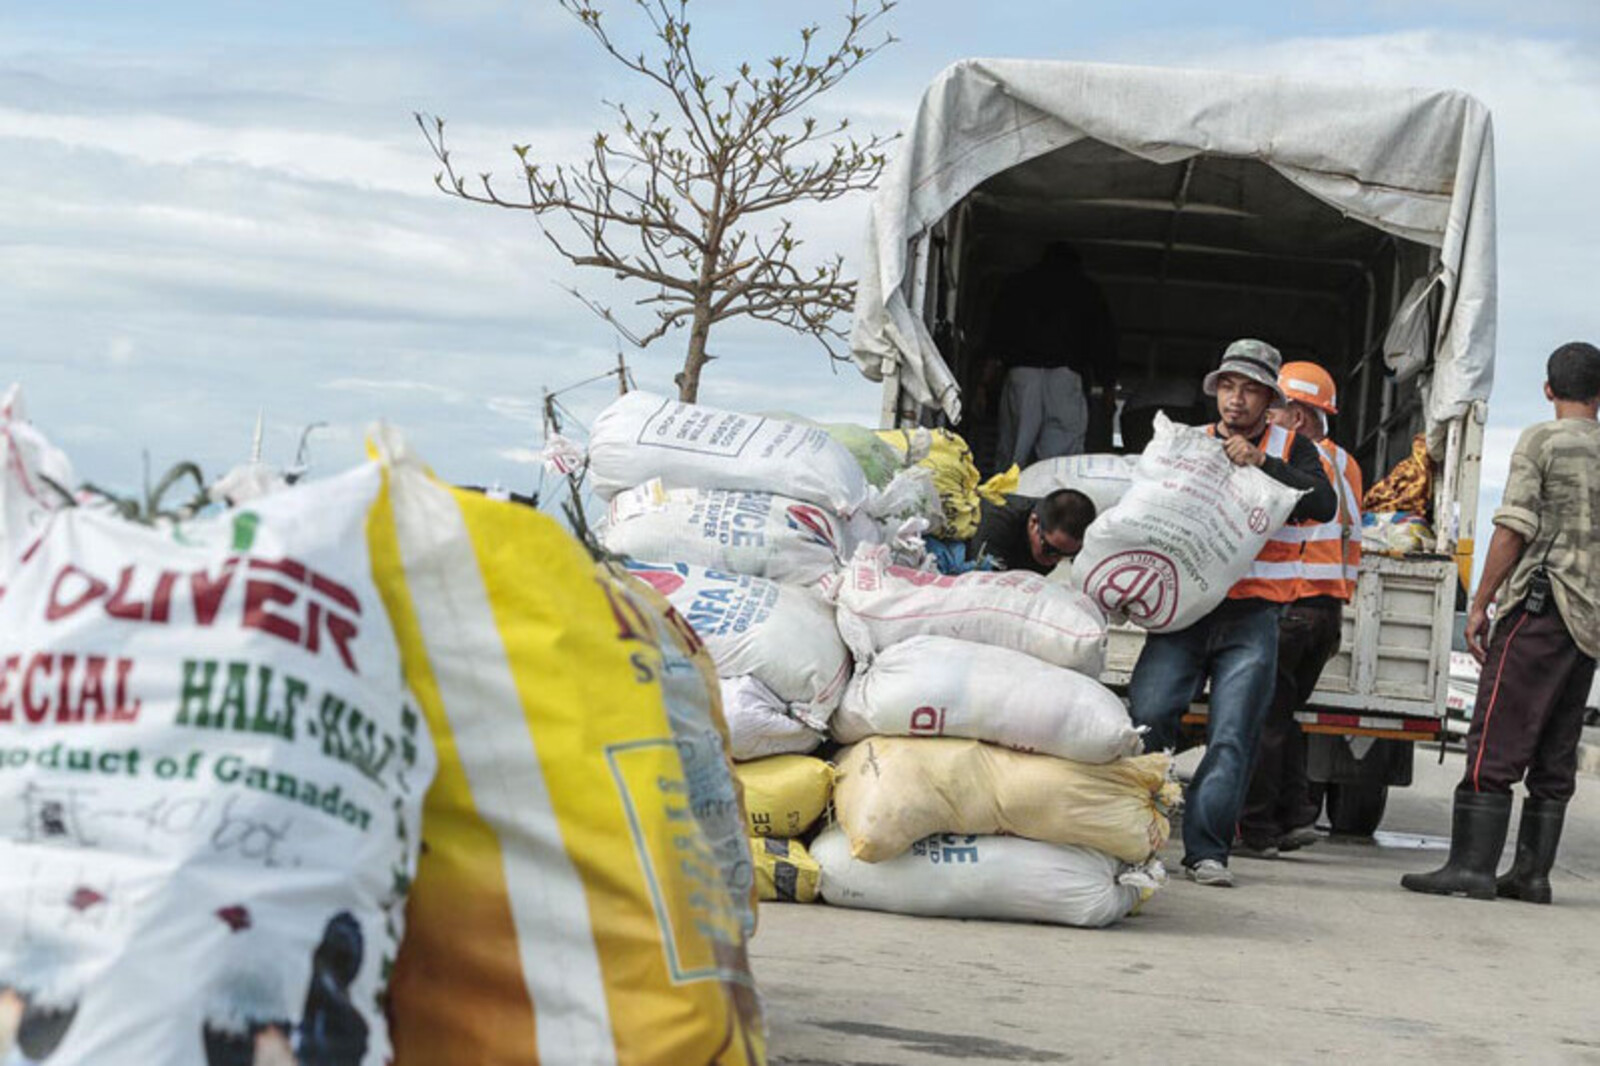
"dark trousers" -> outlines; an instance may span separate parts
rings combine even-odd
[[[1466,743],[1466,771],[1458,790],[1507,794],[1515,783],[1523,780],[1529,797],[1564,803],[1573,793],[1586,699],[1596,664],[1576,646],[1553,601],[1541,615],[1528,614],[1520,602],[1495,622],[1478,688],[1474,713]]]
[[[1246,843],[1258,847],[1272,844],[1286,832],[1310,820],[1305,737],[1294,715],[1306,705],[1328,660],[1338,652],[1342,636],[1341,601],[1330,597],[1315,597],[1288,605],[1280,622],[1275,687],[1259,741],[1255,766],[1240,819],[1239,834]]]

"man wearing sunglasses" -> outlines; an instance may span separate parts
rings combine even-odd
[[[1084,531],[1097,514],[1093,502],[1079,491],[1062,489],[1040,498],[1008,494],[1002,506],[982,501],[978,528],[969,543],[968,559],[990,556],[1002,569],[1050,573],[1062,559],[1071,559],[1081,550]]]

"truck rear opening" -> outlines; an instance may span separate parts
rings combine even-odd
[[[1092,402],[1087,451],[1124,450],[1133,407],[1152,396],[1174,419],[1198,424],[1216,417],[1198,385],[1231,340],[1254,336],[1277,346],[1286,361],[1310,360],[1332,373],[1340,393],[1330,435],[1355,457],[1369,486],[1425,436],[1434,461],[1431,550],[1397,557],[1369,554],[1345,620],[1342,652],[1328,665],[1307,713],[1313,736],[1336,733],[1340,751],[1313,753],[1311,771],[1336,781],[1402,783],[1409,778],[1409,747],[1369,762],[1375,737],[1403,742],[1436,734],[1445,712],[1452,617],[1470,573],[1482,430],[1493,352],[1494,301],[1492,151],[1486,110],[1464,94],[1298,85],[1278,79],[1044,62],[972,60],[948,69],[927,92],[901,160],[874,203],[869,260],[858,299],[851,347],[866,373],[883,378],[885,423],[956,424],[988,474],[1010,463],[996,452],[999,381],[1008,352],[995,308],[1009,280],[1064,243],[1107,304],[1115,325],[1115,388]],[[1121,626],[1113,634],[1104,681],[1124,684],[1142,646],[1143,631]]]

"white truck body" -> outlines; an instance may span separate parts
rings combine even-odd
[[[1118,326],[1119,398],[1139,382],[1176,376],[1198,382],[1231,338],[1254,335],[1275,343],[1288,359],[1312,359],[1335,374],[1342,400],[1332,435],[1358,459],[1368,486],[1408,453],[1414,434],[1425,434],[1435,463],[1432,552],[1396,557],[1368,553],[1345,622],[1344,648],[1327,668],[1304,720],[1313,731],[1409,739],[1435,735],[1445,716],[1453,610],[1470,575],[1483,429],[1494,361],[1495,283],[1492,136],[1487,109],[1464,93],[1298,84],[1275,78],[1036,61],[970,60],[949,67],[927,90],[912,128],[874,202],[852,336],[853,354],[867,377],[883,381],[883,425],[955,424],[981,455],[986,413],[970,402],[984,358],[985,311],[1005,276],[1034,262],[1048,242],[1070,242],[1112,308]],[[1106,681],[1125,684],[1142,643],[1142,631],[1124,626],[1113,635]]]

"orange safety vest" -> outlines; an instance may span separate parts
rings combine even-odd
[[[1260,599],[1278,603],[1289,603],[1300,597],[1302,577],[1302,547],[1297,527],[1285,525],[1273,533],[1242,578],[1231,587],[1228,593],[1228,599]],[[1272,423],[1261,445],[1264,454],[1288,461],[1296,434]],[[1216,436],[1215,424],[1206,427],[1209,434]]]
[[[1307,522],[1297,528],[1303,538],[1301,598],[1316,596],[1331,596],[1349,602],[1354,596],[1361,561],[1362,495],[1362,475],[1354,459],[1333,441],[1326,439],[1316,442],[1326,472],[1339,497],[1338,514],[1332,519],[1323,523]]]

